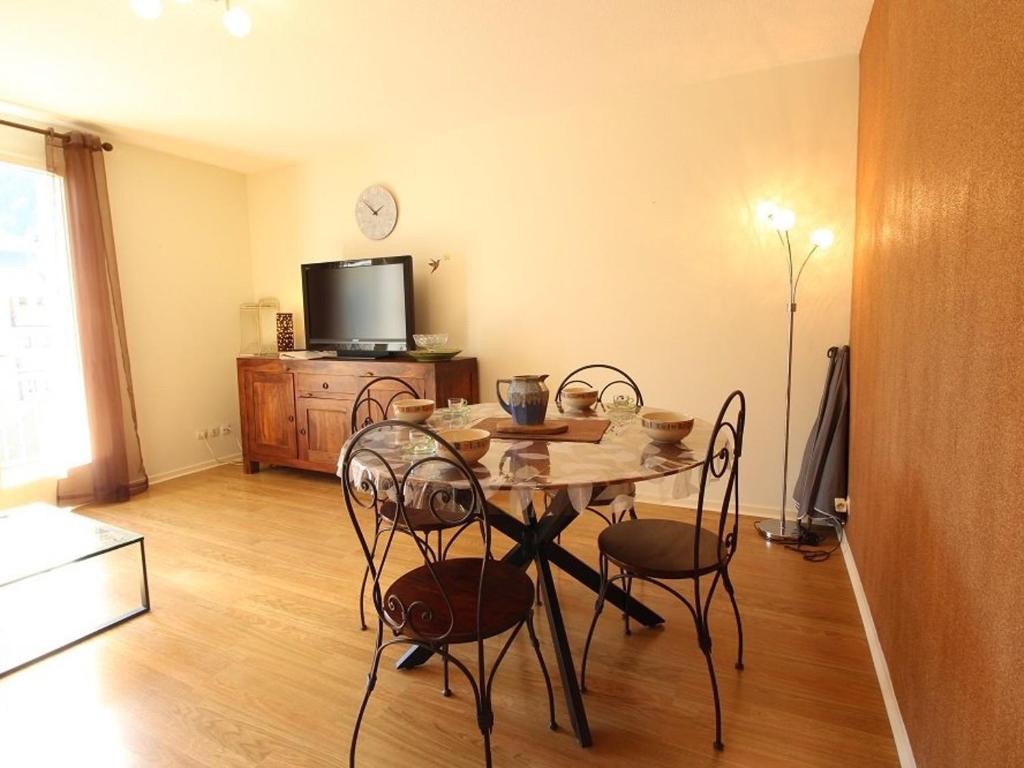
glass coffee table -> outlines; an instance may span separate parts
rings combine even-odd
[[[62,509],[42,503],[0,511],[0,677],[150,610],[144,536]]]

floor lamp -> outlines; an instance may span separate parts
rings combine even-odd
[[[787,370],[785,404],[785,424],[782,493],[780,513],[778,520],[759,520],[754,524],[761,536],[768,540],[786,543],[800,541],[801,529],[798,519],[787,520],[789,451],[794,323],[797,306],[796,299],[800,278],[809,260],[816,251],[826,249],[832,245],[835,237],[830,229],[816,229],[811,236],[811,247],[795,274],[790,232],[795,222],[795,215],[792,210],[779,207],[773,203],[765,202],[758,205],[758,215],[760,219],[776,230],[787,259],[789,283],[788,318]]]

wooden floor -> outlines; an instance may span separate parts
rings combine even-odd
[[[362,694],[374,636],[357,630],[356,596],[360,558],[334,478],[276,469],[247,477],[236,467],[222,467],[162,484],[125,505],[88,508],[86,514],[145,534],[153,612],[0,680],[0,765],[15,768],[82,766],[345,766],[353,720]],[[624,636],[616,612],[607,610],[594,639],[586,700],[595,746],[583,751],[572,737],[556,680],[561,731],[548,731],[543,684],[524,637],[517,639],[495,682],[495,766],[893,766],[899,764],[849,581],[841,557],[816,565],[758,539],[750,521],[744,518],[738,554],[731,568],[746,626],[746,671],[734,670],[735,630],[726,599],[716,601],[711,622],[724,715],[724,753],[713,751],[713,713],[707,672],[687,613],[651,587],[635,586],[636,594],[669,619],[665,627]],[[410,672],[384,668],[369,707],[358,749],[361,766],[481,766],[482,750],[467,684],[455,679],[453,698],[442,698],[438,663]],[[556,577],[577,665],[595,596],[563,575]],[[597,518],[579,519],[563,537],[563,544],[588,559],[596,559]],[[554,663],[543,620],[537,622],[549,664]],[[680,515],[679,510],[641,508],[641,514]]]

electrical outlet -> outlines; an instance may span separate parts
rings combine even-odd
[[[849,514],[849,509],[850,507],[849,500],[844,498],[834,498],[834,508],[837,513],[845,514]]]
[[[207,430],[203,429],[200,429],[195,431],[195,436],[197,440],[202,440],[206,439],[207,435]]]
[[[221,432],[219,426],[214,426],[209,429],[208,432],[209,437],[218,437]]]
[[[232,434],[233,430],[232,425],[226,423],[221,426],[220,429],[221,434],[226,436]]]

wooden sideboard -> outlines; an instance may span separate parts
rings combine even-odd
[[[269,356],[238,357],[237,361],[243,465],[246,473],[258,472],[261,462],[334,473],[342,446],[350,434],[352,406],[358,393],[369,380],[381,376],[394,376],[408,382],[422,396],[433,400],[442,408],[450,397],[464,397],[472,404],[480,399],[476,358],[459,358],[447,361],[426,363],[405,358],[293,360]],[[376,398],[386,403],[388,390],[398,386],[393,382],[381,382]]]

